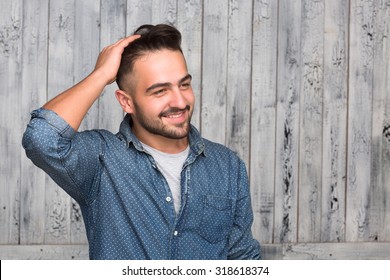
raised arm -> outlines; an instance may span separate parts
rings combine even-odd
[[[121,57],[125,47],[141,36],[137,35],[133,35],[120,40],[113,44],[103,49],[98,58],[95,68],[92,73],[80,82],[57,96],[45,104],[43,107],[55,112],[65,120],[74,130],[78,129],[84,117],[89,109],[102,92],[105,86],[115,81],[116,77],[121,61]]]

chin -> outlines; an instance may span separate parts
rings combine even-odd
[[[182,139],[187,137],[189,133],[190,129],[190,125],[188,124],[186,124],[180,127],[181,128],[176,127],[172,129],[168,129],[164,131],[163,136],[173,139]]]

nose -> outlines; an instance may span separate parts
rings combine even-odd
[[[170,107],[175,107],[181,109],[185,109],[188,104],[188,100],[187,100],[185,95],[184,92],[181,91],[179,87],[174,87],[172,91],[172,96],[170,104]]]

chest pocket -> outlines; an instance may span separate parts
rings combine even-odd
[[[202,220],[200,226],[199,233],[203,238],[212,243],[216,243],[224,239],[226,239],[231,229],[232,223],[232,217],[233,199],[229,198],[211,195],[206,195],[203,199],[203,213]]]

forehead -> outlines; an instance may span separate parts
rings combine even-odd
[[[147,53],[135,61],[133,71],[134,77],[137,82],[137,87],[148,87],[153,84],[158,83],[175,83],[182,78],[188,74],[187,66],[183,54],[179,51],[163,50],[159,50],[161,51],[149,52]]]

